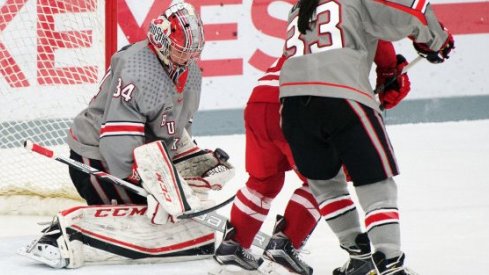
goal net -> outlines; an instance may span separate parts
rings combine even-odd
[[[52,149],[57,153],[68,156],[68,149],[64,141],[72,118],[85,107],[96,92],[99,80],[103,76],[106,66],[106,58],[116,48],[115,30],[115,1],[105,0],[0,0],[0,205],[0,214],[52,214],[70,205],[83,203],[70,181],[67,166],[28,152],[23,147],[24,141],[28,139]]]

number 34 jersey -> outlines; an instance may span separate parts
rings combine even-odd
[[[189,130],[193,116],[199,105],[202,79],[200,69],[194,61],[190,61],[186,71],[178,79],[183,81],[184,86],[175,84],[147,41],[141,41],[118,52],[111,58],[111,67],[102,81],[99,92],[92,99],[87,108],[76,116],[67,137],[67,142],[71,150],[84,157],[101,160],[106,164],[109,172],[117,177],[124,178],[131,174],[133,161],[133,149],[141,145],[157,140],[163,140],[169,149],[175,149],[184,129]]]
[[[424,0],[320,0],[310,24],[310,29],[305,35],[300,33],[297,26],[299,10],[297,5],[293,7],[289,15],[288,22],[287,37],[284,48],[284,53],[288,58],[283,67],[280,76],[280,97],[307,95],[352,99],[381,112],[369,81],[369,75],[376,49],[378,40],[396,41],[411,36],[416,42],[425,43],[433,50],[438,51],[447,39],[448,35],[441,27],[432,10],[428,1]]]

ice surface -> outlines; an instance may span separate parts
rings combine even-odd
[[[418,273],[428,275],[489,274],[487,266],[489,246],[489,119],[480,121],[401,125],[391,126],[387,128],[396,153],[402,175],[395,178],[399,185],[400,206],[403,249],[407,255],[407,264]],[[33,274],[38,275],[53,274],[53,270],[15,254],[19,247],[28,243],[38,234],[40,227],[36,222],[41,221],[49,221],[50,217],[24,217],[0,216],[0,265],[2,274]],[[75,270],[61,270],[54,272],[58,275],[67,274],[115,274],[119,275],[139,273],[162,274],[206,274],[207,270],[214,267],[214,261],[209,259],[191,262],[147,265],[132,265],[88,266]],[[335,238],[324,221],[321,221],[305,247],[308,252],[302,256],[314,269],[314,274],[331,274],[333,269],[343,264],[347,256],[339,247]],[[235,179],[225,187],[223,191],[213,194],[215,201],[222,201],[231,195],[247,181],[244,169],[244,147],[245,143],[243,135],[217,136],[196,138],[200,146],[210,148],[220,147],[229,153],[231,162],[238,168]],[[286,184],[284,190],[274,202],[270,215],[262,230],[269,233],[272,227],[275,214],[281,213],[289,196],[298,185],[298,181],[295,175],[291,173],[286,176]],[[227,216],[230,210],[229,206],[218,212]]]

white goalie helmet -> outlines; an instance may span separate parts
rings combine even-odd
[[[148,33],[149,42],[153,45],[159,58],[167,65],[172,64],[183,66],[187,65],[189,60],[198,58],[200,55],[205,43],[203,29],[203,25],[199,15],[196,12],[193,6],[182,1],[173,1],[167,10],[161,15],[151,21]]]

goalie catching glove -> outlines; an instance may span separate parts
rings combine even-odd
[[[229,157],[222,149],[217,149],[213,151],[206,149],[204,150],[199,148],[194,152],[184,156],[178,156],[174,160],[174,164],[184,179],[194,191],[201,193],[206,193],[210,190],[221,190],[225,183],[229,181],[234,176],[235,170],[233,166],[227,161]]]
[[[173,162],[180,174],[192,189],[196,192],[202,194],[207,194],[209,190],[219,190],[235,175],[235,169],[228,161],[229,157],[227,153],[221,149],[217,148],[215,151],[199,148],[196,144],[192,142],[187,134],[185,138],[187,139],[185,144],[177,153],[173,158]]]

